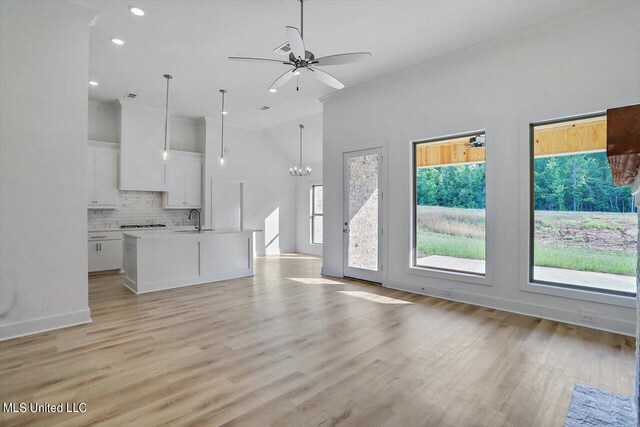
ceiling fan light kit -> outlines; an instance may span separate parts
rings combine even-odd
[[[321,82],[331,87],[339,90],[346,87],[341,81],[328,73],[318,68],[318,66],[323,66],[340,65],[364,61],[372,57],[370,52],[359,52],[339,54],[316,58],[312,52],[306,50],[303,39],[303,8],[304,0],[300,0],[300,6],[301,16],[300,29],[290,26],[286,26],[285,30],[287,42],[275,48],[274,51],[283,54],[288,54],[288,61],[273,59],[246,57],[228,57],[232,60],[278,64],[282,64],[292,67],[273,82],[269,88],[269,92],[274,93],[283,85],[293,77],[300,75],[300,70],[303,69],[309,72],[317,79]]]

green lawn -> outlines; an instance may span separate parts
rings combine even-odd
[[[418,258],[430,255],[438,255],[472,259],[485,259],[485,246],[484,239],[449,235],[424,231],[418,232]]]
[[[621,275],[636,276],[636,259],[637,255],[624,251],[618,251],[595,249],[586,249],[563,247],[544,245],[536,245],[534,252],[534,262],[536,266],[560,268],[565,269],[608,273]]]
[[[631,276],[635,276],[637,259],[635,248],[637,232],[635,214],[600,214],[536,211],[536,244],[534,252],[535,266],[607,273]],[[420,206],[418,212],[417,258],[435,255],[472,259],[485,259],[484,220],[484,211],[468,209],[434,208]]]

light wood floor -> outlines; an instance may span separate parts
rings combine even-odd
[[[136,296],[122,286],[122,276],[113,274],[90,279],[90,304],[94,323],[0,343],[0,401],[87,402],[88,413],[51,415],[0,414],[0,425],[70,426],[94,424],[152,426],[162,424],[182,425],[379,426],[562,426],[574,383],[579,382],[630,395],[632,388],[634,340],[629,337],[391,290],[372,285],[320,277],[320,258],[292,255],[256,259],[256,277]]]

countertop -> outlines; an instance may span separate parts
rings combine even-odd
[[[164,229],[162,230],[146,230],[124,231],[123,235],[126,237],[132,237],[137,239],[148,238],[161,238],[170,237],[174,238],[177,237],[202,236],[240,233],[261,232],[261,229],[253,229],[247,228],[239,230],[240,229],[214,230],[204,230],[200,232],[191,228],[184,230],[175,230],[177,229],[169,230]]]
[[[190,229],[194,229],[194,225],[185,225],[183,226],[172,226],[153,228],[134,228],[122,229],[118,227],[114,228],[96,229],[88,229],[88,233],[102,233],[119,232],[123,233],[129,231],[153,231],[157,230],[162,231],[185,230]]]

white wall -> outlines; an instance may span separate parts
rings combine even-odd
[[[174,117],[170,119],[169,127],[170,129],[170,149],[175,150],[203,153],[204,151],[204,140],[201,139],[198,133],[198,120]]]
[[[288,162],[284,153],[266,137],[264,130],[250,129],[225,124],[225,146],[228,150],[225,165],[221,167],[218,159],[220,155],[220,118],[206,118],[205,177],[205,211],[203,215],[206,227],[211,227],[211,209],[206,208],[211,205],[211,179],[232,179],[244,182],[244,228],[256,228],[264,231],[255,235],[256,254],[261,255],[268,253],[295,252],[295,183],[288,174]]]
[[[85,198],[89,37],[89,14],[83,9],[64,1],[4,1],[0,2],[0,157],[0,340],[90,321],[88,302],[86,196]]]
[[[88,140],[120,143],[120,114],[120,104],[116,101],[107,103],[89,100],[88,111]],[[170,149],[183,151],[204,152],[204,142],[198,133],[199,120],[179,117],[170,117],[169,124],[169,135],[168,142]],[[155,124],[154,128],[159,128],[164,135],[164,110],[145,107],[144,109],[136,109],[133,114],[141,114],[151,117]],[[139,104],[129,103],[133,105]]]
[[[625,307],[521,290],[527,277],[528,185],[528,126],[530,122],[596,111],[640,102],[640,3],[606,3],[567,17],[533,27],[503,39],[484,44],[360,86],[346,89],[324,100],[323,168],[325,201],[324,271],[342,275],[342,152],[383,145],[387,151],[387,230],[385,285],[442,297],[449,287],[452,299],[632,334],[635,328],[635,306],[624,301]],[[412,274],[409,268],[411,185],[410,141],[486,128],[487,146],[488,286],[432,275]],[[584,323],[579,313],[581,309],[595,311],[597,319],[593,324]]]
[[[105,103],[89,101],[88,108],[88,139],[90,140],[116,143],[120,143],[120,107],[117,102]]]
[[[322,184],[322,113],[306,116],[266,129],[265,132],[272,144],[278,146],[287,157],[289,167],[297,165],[299,161],[299,123],[305,126],[303,136],[303,165],[312,167],[312,174],[308,177],[289,177],[295,184],[295,197],[296,241],[295,248],[296,252],[311,254],[322,256],[322,245],[312,245],[310,241],[310,193],[311,185]]]

